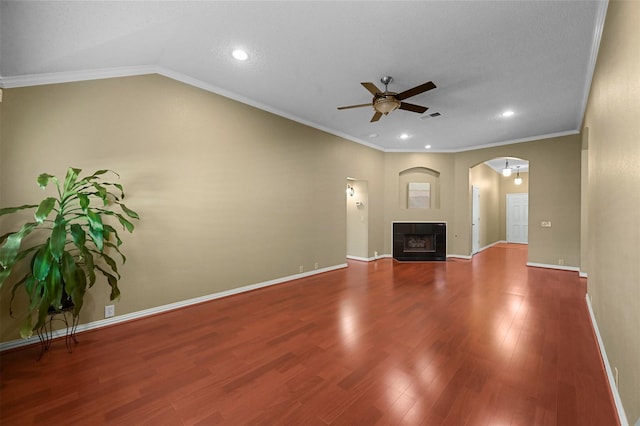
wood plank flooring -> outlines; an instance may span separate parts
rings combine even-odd
[[[63,340],[54,342],[50,351],[38,362],[38,345],[1,354],[0,420],[1,425],[51,424],[56,425],[401,425],[613,425],[618,423],[585,304],[586,282],[575,273],[526,267],[527,246],[500,244],[476,255],[472,261],[452,260],[445,262],[399,263],[387,258],[368,263],[352,262],[343,269],[114,326],[80,334],[72,355],[66,352]]]

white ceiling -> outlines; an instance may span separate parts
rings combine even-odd
[[[0,85],[4,88],[117,76],[157,73],[221,94],[384,151],[425,151],[425,145],[438,152],[459,151],[551,136],[576,133],[580,129],[607,5],[606,1],[295,1],[284,2],[216,1],[113,1],[0,1]],[[420,114],[398,110],[376,123],[369,123],[373,110],[369,107],[338,111],[338,106],[370,102],[371,96],[359,82],[372,82],[382,89],[379,79],[386,74],[395,78],[389,89],[397,93],[431,80],[438,87],[405,101],[430,107],[425,116],[439,111],[441,117],[422,119]],[[249,60],[240,63],[231,57],[232,49],[242,46],[249,54]],[[500,115],[508,108],[516,113],[508,119]]]

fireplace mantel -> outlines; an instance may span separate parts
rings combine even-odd
[[[393,252],[393,258],[399,261],[442,261],[446,260],[446,222],[392,222]]]

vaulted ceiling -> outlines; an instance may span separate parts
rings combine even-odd
[[[606,1],[266,1],[112,1],[0,1],[0,85],[5,88],[139,74],[158,73],[243,102],[384,151],[452,152],[579,132],[581,126],[607,5]],[[437,87],[405,101],[430,108],[423,114],[398,109],[372,124],[373,108],[367,107],[338,111],[337,106],[368,103],[373,97],[360,83],[371,82],[383,89],[380,77],[393,76],[389,91],[400,92],[431,80]],[[249,59],[240,62],[230,55],[237,47],[246,50]],[[509,118],[501,115],[508,110],[514,112]]]

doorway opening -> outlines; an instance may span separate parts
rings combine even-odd
[[[528,243],[528,220],[529,162],[524,159],[513,157],[497,157],[479,164],[469,169],[470,222],[470,250],[473,255],[499,242],[515,242],[524,244]]]
[[[367,261],[369,260],[368,249],[369,204],[368,199],[368,181],[351,178],[347,178],[346,185],[346,199],[347,247],[346,254],[348,259]]]

